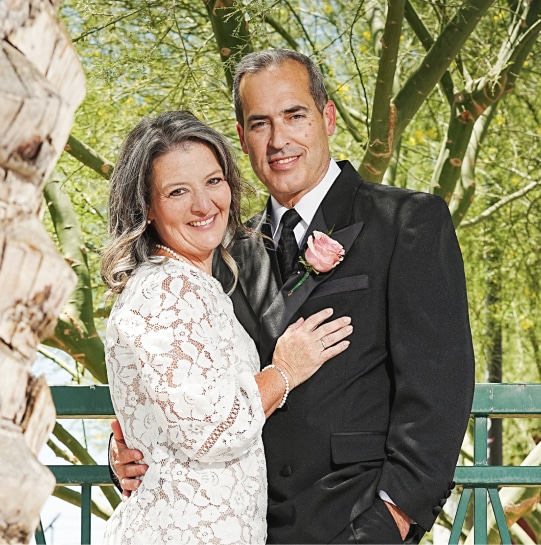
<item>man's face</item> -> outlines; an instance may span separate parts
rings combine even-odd
[[[281,205],[291,207],[322,180],[329,166],[330,157],[328,137],[334,133],[336,122],[335,106],[332,101],[327,102],[322,115],[318,110],[310,92],[308,75],[305,67],[295,61],[290,60],[254,74],[247,73],[241,81],[240,89],[244,118],[244,127],[237,123],[237,129],[243,151],[249,155],[252,167],[256,175]]]

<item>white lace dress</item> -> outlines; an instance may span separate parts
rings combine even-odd
[[[158,257],[154,262],[140,265],[115,303],[108,322],[106,338],[107,368],[114,408],[129,446],[140,449],[149,468],[138,490],[117,508],[107,524],[104,543],[113,545],[122,544],[264,544],[266,537],[267,480],[261,432],[265,418],[259,391],[254,378],[259,369],[259,359],[255,345],[234,315],[232,304],[217,280],[187,263]]]

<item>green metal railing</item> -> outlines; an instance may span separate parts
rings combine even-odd
[[[89,419],[110,419],[115,417],[108,386],[104,385],[94,386],[52,386],[51,390],[57,413],[57,418],[74,419],[82,418]],[[104,465],[48,465],[49,469],[53,472],[58,486],[81,486],[81,544],[91,544],[91,496],[92,486],[113,486],[110,477],[108,467]],[[35,533],[36,545],[46,545],[45,537],[41,523]]]
[[[472,411],[474,423],[474,462],[472,466],[457,466],[454,481],[463,487],[452,529],[449,544],[458,545],[470,501],[473,495],[474,507],[474,543],[479,544],[487,543],[488,495],[494,514],[502,545],[512,544],[498,490],[501,486],[541,486],[541,466],[488,466],[488,428],[489,418],[512,418],[541,416],[541,384],[495,384],[481,383],[476,385]],[[98,385],[94,386],[69,386],[51,387],[58,418],[85,418],[90,419],[115,418],[108,386]],[[89,544],[91,540],[91,486],[112,486],[107,466],[93,465],[86,466],[52,465],[51,469],[57,481],[57,485],[81,486],[82,505],[81,510],[81,544]],[[36,532],[36,543],[40,545],[46,543],[44,534],[40,526]]]
[[[458,545],[461,531],[464,523],[469,503],[473,492],[474,506],[474,544],[487,544],[487,516],[488,512],[487,493],[490,499],[502,545],[511,545],[511,540],[498,490],[502,486],[541,486],[541,467],[527,466],[488,466],[488,430],[489,418],[541,417],[541,384],[476,384],[472,413],[474,420],[474,462],[472,466],[458,466],[455,473],[455,482],[464,488],[457,509],[449,542],[450,545]]]

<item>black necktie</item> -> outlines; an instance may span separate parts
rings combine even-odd
[[[291,208],[283,215],[281,221],[282,229],[280,238],[278,244],[278,257],[282,279],[283,283],[287,280],[292,272],[296,262],[299,248],[293,231],[295,227],[302,218],[294,208]]]

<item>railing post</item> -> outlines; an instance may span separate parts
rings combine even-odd
[[[91,490],[92,484],[83,484],[81,488],[81,510],[82,508],[81,517],[81,545],[91,544]]]
[[[459,502],[455,516],[449,541],[449,545],[458,545],[460,540],[462,530],[466,516],[469,503],[471,498],[472,492],[472,488],[464,488],[460,498]]]
[[[474,493],[474,542],[477,544],[487,543],[487,488],[475,488]],[[488,466],[488,454],[487,450],[488,446],[488,417],[475,417],[474,424],[474,466]]]
[[[496,522],[500,535],[502,545],[512,545],[512,543],[507,523],[497,488],[489,488],[489,493],[494,514]]]
[[[36,545],[46,545],[46,541],[44,533],[43,526],[41,517],[37,528],[35,534],[35,539]]]

